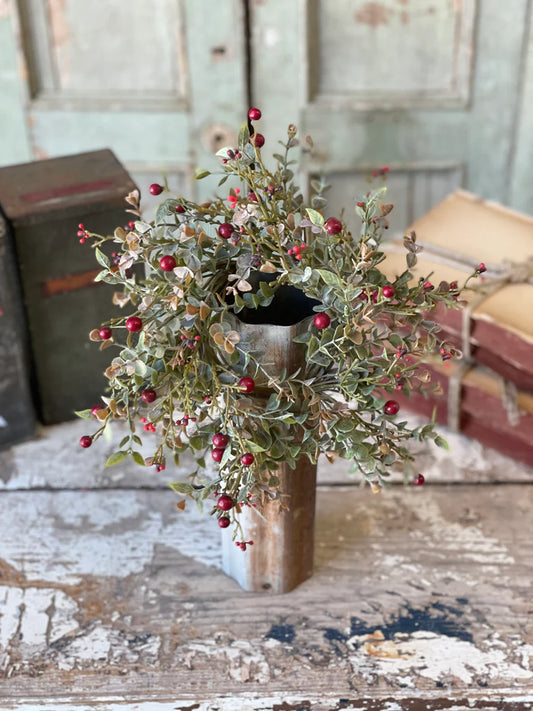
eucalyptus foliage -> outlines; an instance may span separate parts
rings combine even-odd
[[[101,271],[96,279],[118,286],[113,301],[124,308],[125,315],[107,321],[113,335],[100,344],[117,350],[106,372],[110,390],[96,414],[100,427],[91,437],[97,439],[110,419],[127,419],[130,432],[107,462],[113,465],[129,455],[139,464],[163,467],[168,456],[178,462],[180,454],[189,449],[197,465],[187,481],[171,485],[175,490],[201,501],[216,491],[229,493],[236,503],[279,497],[276,470],[281,462],[293,468],[302,456],[315,462],[320,453],[350,459],[373,487],[380,487],[396,462],[409,462],[412,457],[405,445],[406,440],[432,438],[440,446],[446,445],[429,424],[412,429],[401,418],[384,413],[384,404],[399,388],[405,393],[431,387],[421,359],[435,348],[449,356],[455,353],[438,341],[437,328],[426,316],[440,303],[457,308],[458,286],[414,281],[410,272],[419,250],[414,233],[405,237],[407,269],[390,282],[379,267],[385,257],[379,246],[392,205],[386,202],[384,186],[358,198],[355,210],[362,224],[359,234],[351,234],[344,224],[337,234],[329,234],[324,216],[326,184],[322,181],[311,181],[311,198],[307,203],[295,180],[291,149],[299,144],[292,124],[272,171],[266,168],[246,126],[240,131],[238,147],[220,150],[222,185],[231,175],[237,178],[243,193],[231,188],[229,196],[199,205],[182,197],[168,197],[160,204],[154,222],[142,221],[136,192],[127,197],[136,219],[130,229],[118,228],[108,237],[90,234]],[[296,340],[303,352],[301,367],[292,373],[265,362],[262,351],[241,336],[239,314],[270,305],[280,287],[290,284],[315,301],[314,312],[326,312],[332,320],[327,328],[316,328],[312,315],[300,323]],[[208,480],[205,466],[214,433],[225,433],[230,438],[214,480]],[[151,460],[145,460],[139,451],[143,430],[156,431],[157,444]],[[242,377],[251,377],[263,388],[247,394],[237,384]],[[142,319],[142,328],[134,334],[125,329],[126,320],[133,315]],[[110,260],[99,247],[108,240],[117,244],[115,258]],[[171,272],[160,269],[160,259],[171,254],[177,265]],[[231,239],[223,239],[217,229],[224,222],[235,228]],[[156,399],[147,405],[140,396],[147,388],[155,391]],[[245,451],[254,455],[254,464],[245,467],[239,460]],[[384,296],[383,287],[393,286],[394,298]],[[102,341],[97,330],[91,333],[92,340]],[[91,419],[90,410],[78,414]],[[257,279],[263,272],[271,281]]]

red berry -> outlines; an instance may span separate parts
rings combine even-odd
[[[150,185],[149,190],[149,191],[152,195],[156,196],[162,193],[163,189],[164,188],[160,185],[156,183]]]
[[[170,255],[164,255],[160,260],[159,265],[162,270],[169,272],[173,270],[176,266],[176,261],[174,257]]]
[[[260,119],[262,115],[260,110],[257,108],[253,107],[249,109],[248,113],[248,117],[251,121],[255,121]]]
[[[481,274],[487,271],[486,267],[484,263],[480,263],[476,269],[477,273]]]
[[[227,528],[230,524],[230,520],[227,516],[223,516],[218,519],[218,523],[219,527],[223,528]]]
[[[265,141],[265,139],[263,135],[259,133],[252,135],[251,140],[252,144],[259,148],[260,148],[264,145]]]
[[[175,211],[180,214],[181,214],[185,213],[185,209],[182,205],[178,205],[175,207]]]
[[[86,448],[90,447],[92,443],[92,438],[93,437],[85,435],[87,436],[82,436],[79,441],[81,447]]]
[[[331,320],[330,316],[326,312],[321,312],[316,314],[313,321],[315,326],[319,329],[327,328],[330,324]]]
[[[224,453],[224,448],[217,448],[213,449],[211,454],[214,461],[219,462],[222,460]]]
[[[400,408],[399,403],[394,400],[390,400],[385,403],[384,410],[384,412],[388,415],[393,415],[397,414]]]
[[[238,387],[243,391],[247,393],[252,392],[255,387],[255,382],[252,378],[248,377],[242,377],[238,382]]]
[[[146,389],[141,393],[141,397],[144,402],[148,404],[152,403],[156,400],[157,396],[156,392],[152,389]]]
[[[102,340],[106,340],[110,339],[112,335],[112,331],[111,328],[107,327],[102,327],[99,331],[99,335]]]
[[[133,316],[127,319],[125,324],[127,329],[131,332],[136,332],[141,330],[143,325],[142,321],[139,317]]]
[[[234,507],[234,500],[228,495],[224,494],[219,497],[217,503],[217,507],[223,511],[227,511]]]
[[[384,285],[382,292],[384,297],[387,298],[391,298],[395,295],[395,291],[394,287],[390,285],[386,285],[385,287]]]
[[[247,197],[249,198],[247,199],[254,202],[258,202],[256,194],[254,192],[250,192]]]
[[[97,412],[103,409],[105,409],[102,405],[98,404],[96,404],[91,408],[91,412],[92,416],[96,418],[97,416]]]
[[[212,437],[212,442],[215,448],[222,448],[222,449],[226,448],[229,442],[229,437],[226,435],[221,433],[217,433]]]
[[[218,231],[220,236],[224,239],[229,239],[232,235],[234,231],[234,228],[232,224],[228,223],[224,223],[219,226]]]
[[[255,459],[253,454],[251,453],[244,453],[241,457],[240,462],[245,466],[249,466],[253,463]]]
[[[424,484],[425,483],[425,479],[423,475],[421,474],[418,475],[418,476],[413,479],[413,485],[420,486]]]
[[[328,234],[332,235],[336,235],[342,231],[342,225],[341,221],[334,217],[330,217],[325,223],[325,227]]]

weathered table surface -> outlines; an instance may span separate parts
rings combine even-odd
[[[151,473],[126,463],[103,471],[101,464],[111,443],[82,452],[76,443],[85,426],[80,422],[42,430],[40,438],[0,453],[0,709],[63,711],[201,711],[363,709],[371,711],[458,709],[533,709],[533,600],[532,591],[533,471],[463,438],[452,436],[452,455],[433,448],[419,460],[429,483],[420,489],[395,484],[378,496],[345,475],[345,465],[323,466],[319,472],[315,576],[289,595],[245,594],[220,569],[220,531],[208,517],[201,518],[194,506],[178,513],[175,496],[164,482],[187,471]]]

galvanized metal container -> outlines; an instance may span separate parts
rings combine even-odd
[[[296,469],[292,470],[287,464],[281,464],[275,474],[279,479],[285,508],[280,507],[277,500],[261,508],[261,517],[252,507],[244,507],[240,517],[246,540],[253,540],[253,544],[243,551],[233,543],[230,528],[222,531],[224,571],[236,580],[243,589],[250,592],[286,593],[311,577],[313,570],[314,542],[314,527],[317,467],[305,457],[298,461]],[[293,342],[294,337],[309,326],[309,318],[292,326],[260,325],[243,324],[239,326],[241,338],[263,352],[262,361],[269,372],[278,373],[284,368],[291,374],[304,364],[305,346]],[[266,378],[258,380],[256,391],[259,397],[268,397]]]

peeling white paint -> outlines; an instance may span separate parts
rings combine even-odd
[[[38,704],[39,711],[181,711],[192,707],[197,711],[271,711],[275,705],[285,704],[296,707],[309,703],[311,709],[321,711],[338,705],[340,698],[351,698],[358,702],[368,699],[369,705],[376,701],[376,696],[362,695],[348,690],[336,694],[324,693],[318,695],[301,693],[297,694],[282,692],[266,696],[248,692],[228,697],[212,696],[206,700],[203,692],[204,701],[196,697],[180,698],[170,701],[152,701],[136,702],[93,698],[91,705],[80,703],[73,699],[60,699],[52,704]],[[533,694],[519,695],[511,688],[498,692],[498,697],[517,704],[524,704],[523,711],[530,709],[533,702]],[[36,704],[24,703],[13,705],[0,705],[0,709],[8,711],[36,711]],[[383,711],[402,711],[402,700],[386,701],[382,707]],[[481,703],[494,701],[494,697],[489,695],[483,696],[471,697],[471,704],[477,703],[479,708]],[[452,705],[446,707],[448,711],[465,711],[465,706],[462,700],[455,705],[451,697]],[[360,702],[357,706],[347,703],[341,707],[346,711],[360,711]]]
[[[116,668],[120,664],[137,664],[142,656],[143,664],[150,665],[156,662],[161,644],[161,638],[157,635],[149,635],[146,640],[136,638],[132,632],[126,633],[120,630],[112,629],[105,626],[98,626],[67,641],[60,650],[54,651],[50,654],[59,669],[67,671],[76,668],[84,668],[89,665],[98,667],[112,665]]]
[[[22,520],[28,532],[26,536],[4,536],[2,543],[2,558],[16,569],[24,573],[29,580],[40,579],[58,583],[77,583],[83,575],[124,577],[139,572],[153,560],[155,545],[167,546],[206,565],[221,567],[220,530],[209,516],[201,516],[195,506],[188,506],[184,512],[176,511],[173,505],[175,498],[171,491],[154,494],[141,491],[111,491],[103,498],[99,492],[79,492],[41,493],[28,497],[23,494],[9,494],[9,505],[2,509],[2,526],[5,531],[18,530]],[[155,510],[150,497],[168,497],[167,521],[160,511]],[[65,550],[70,555],[65,561]]]
[[[452,678],[461,680],[465,684],[470,685],[480,678],[487,680],[501,679],[509,682],[533,679],[533,671],[521,665],[509,661],[507,652],[497,649],[482,649],[470,642],[425,631],[414,632],[408,639],[403,639],[404,635],[395,635],[393,640],[384,640],[383,656],[379,656],[379,642],[372,642],[372,655],[365,651],[365,645],[369,639],[367,635],[352,637],[347,644],[357,648],[357,654],[349,656],[354,675],[388,676],[398,682],[399,675],[411,675],[410,685],[416,685],[417,677],[428,678],[436,682]]]
[[[209,640],[202,640],[202,642],[188,644],[187,662],[191,663],[198,653],[204,654],[208,656],[225,657],[230,663],[229,674],[236,682],[252,682],[262,684],[269,682],[272,676],[269,664],[260,650],[259,645],[252,645],[249,641],[236,640],[227,645],[221,645]]]
[[[0,649],[6,650],[17,632],[19,636],[17,646],[30,654],[46,648],[51,643],[78,628],[78,624],[74,618],[74,614],[78,611],[78,607],[74,601],[64,593],[54,589],[28,588],[24,589],[13,587],[1,586],[0,591]]]

